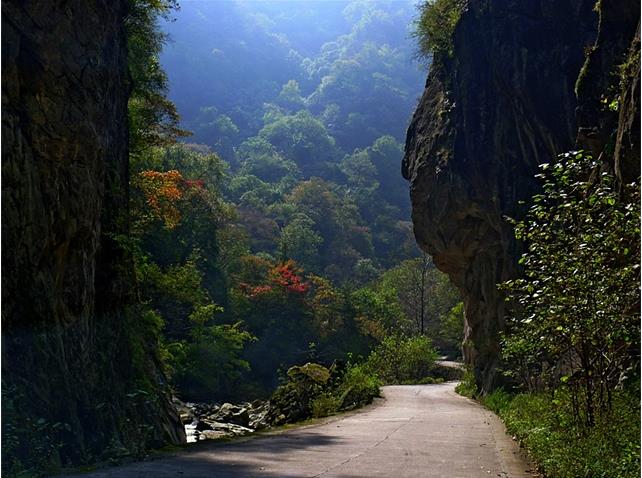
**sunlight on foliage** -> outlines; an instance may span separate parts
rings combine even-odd
[[[592,157],[580,151],[561,155],[557,163],[541,165],[544,191],[535,197],[526,220],[516,223],[516,237],[526,242],[528,250],[520,260],[525,272],[525,278],[507,282],[503,287],[510,292],[515,314],[509,318],[504,344],[504,356],[515,365],[513,370],[532,391],[544,385],[556,387],[561,384],[569,388],[574,399],[576,419],[590,426],[594,424],[596,415],[610,409],[612,391],[633,376],[639,368],[639,357],[630,352],[639,348],[640,325],[639,320],[640,243],[639,184],[623,185],[618,192],[614,176],[601,168]]]
[[[419,16],[414,24],[413,36],[417,39],[419,52],[420,56],[427,59],[432,59],[434,55],[441,55],[444,57],[450,57],[453,53],[452,35],[466,5],[466,0],[428,0],[418,6]]]

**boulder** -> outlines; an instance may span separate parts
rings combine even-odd
[[[207,430],[203,430],[200,434],[205,433],[208,431],[213,431],[222,432],[225,434],[233,436],[240,436],[248,434],[255,431],[250,428],[230,423],[218,422],[214,421],[204,420],[205,424],[209,427]]]
[[[218,410],[217,412],[208,416],[208,419],[220,422],[236,424],[244,427],[248,426],[250,419],[248,408],[235,405],[228,403],[224,403]]]

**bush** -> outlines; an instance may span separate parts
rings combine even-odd
[[[424,336],[407,337],[396,335],[386,337],[375,349],[368,358],[366,364],[368,371],[376,375],[386,384],[416,383],[431,375],[438,354],[433,347],[430,339]]]
[[[50,424],[45,418],[39,418],[35,420],[23,411],[24,404],[28,403],[28,398],[15,387],[7,384],[3,380],[2,385],[2,475],[7,476],[33,477],[54,474],[59,471],[61,466],[59,453],[62,443],[55,438],[60,436],[60,432],[70,431],[69,424],[65,423]]]
[[[415,21],[413,35],[418,40],[419,55],[425,58],[432,58],[435,54],[451,56],[453,52],[452,36],[466,4],[466,0],[428,0],[418,6],[419,14],[419,18]]]
[[[312,401],[311,406],[312,417],[317,418],[328,416],[333,414],[337,412],[341,407],[342,401],[340,397],[335,396],[330,393],[324,393],[319,396]]]
[[[471,369],[466,369],[463,376],[461,381],[455,388],[455,392],[463,396],[470,398],[474,398],[477,392],[477,388],[474,374]]]
[[[379,390],[380,382],[376,376],[370,373],[364,365],[356,364],[348,364],[347,368],[340,382],[336,392],[341,399],[340,410],[346,410],[353,409],[371,403],[374,398],[380,396]]]
[[[377,378],[369,374],[362,365],[348,364],[344,369],[336,364],[329,369],[318,364],[308,363],[302,366],[295,366],[288,370],[288,382],[277,388],[270,400],[270,410],[267,417],[270,423],[278,425],[295,422],[312,417],[318,418],[330,415],[340,411],[354,409],[372,402],[373,398],[379,396],[379,382]]]

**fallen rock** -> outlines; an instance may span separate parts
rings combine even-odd
[[[205,418],[212,421],[230,423],[247,427],[250,421],[250,415],[247,407],[245,408],[227,403],[225,403],[218,409],[216,413],[206,415]]]
[[[253,432],[254,430],[250,428],[235,424],[229,423],[211,421],[204,421],[210,428],[210,430],[223,432],[226,434],[234,436],[240,436],[248,434]]]
[[[207,440],[213,440],[228,436],[227,432],[210,430],[206,430],[201,432],[197,435],[197,439],[198,441]]]
[[[249,427],[257,430],[261,430],[269,427],[268,417],[267,419],[268,411],[266,406],[260,413],[251,414],[250,416]]]
[[[177,400],[175,403],[181,414],[187,432],[191,441],[220,438],[222,436],[240,436],[270,427],[268,416],[270,405],[269,401],[256,400],[239,404],[225,403],[221,405],[210,403],[184,403]]]

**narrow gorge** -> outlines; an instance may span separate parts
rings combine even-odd
[[[640,300],[640,6],[638,0],[246,0],[2,0],[2,474],[10,477],[89,476],[460,476],[640,476]]]

